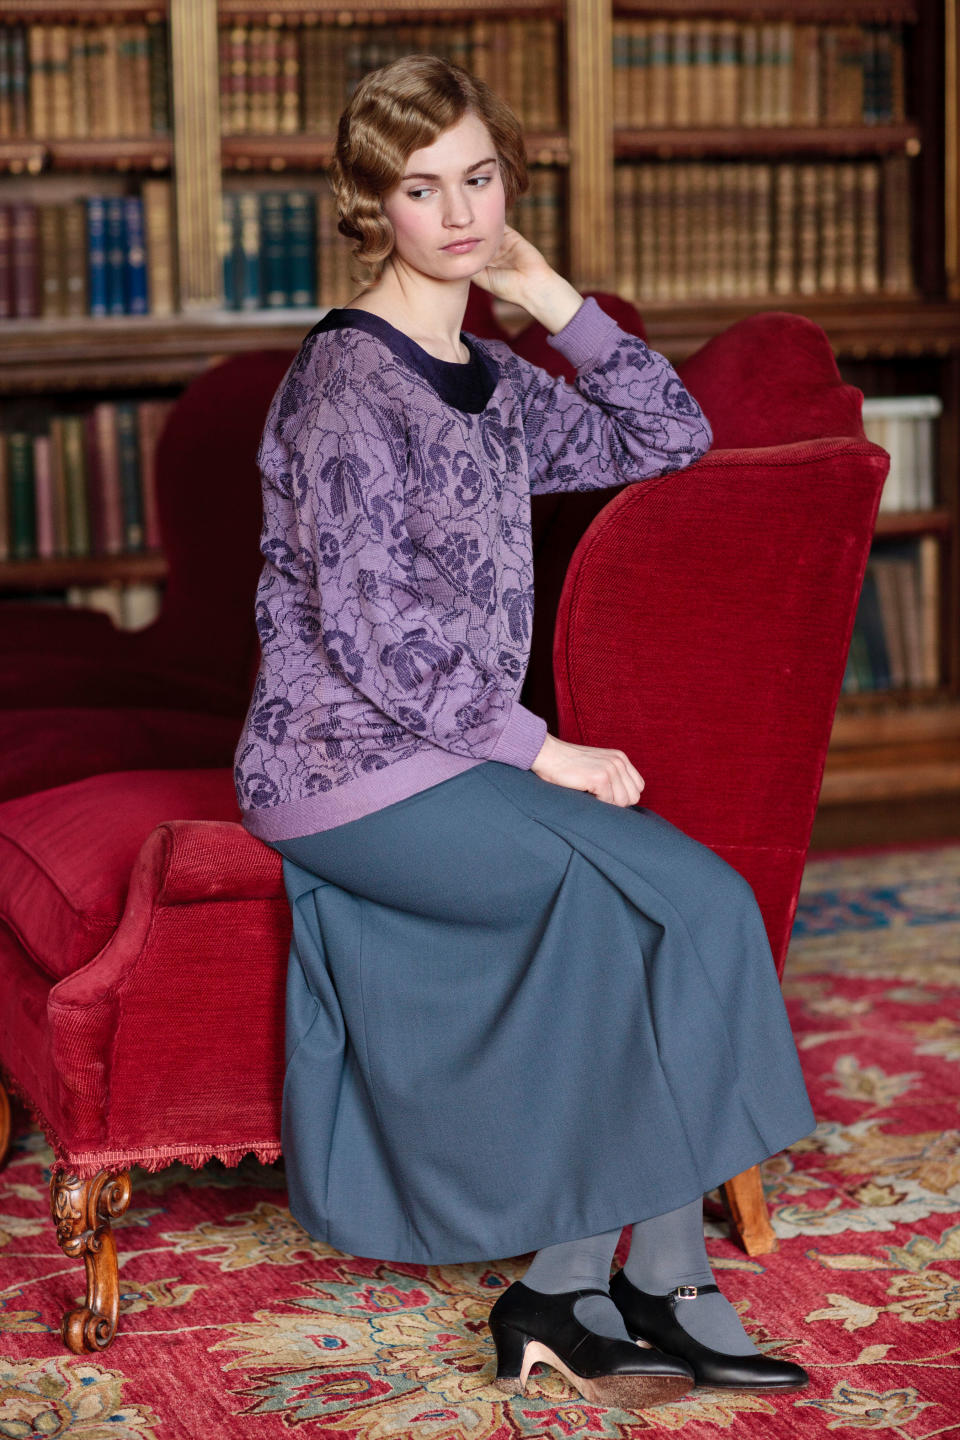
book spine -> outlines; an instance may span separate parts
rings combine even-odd
[[[117,402],[115,407],[117,446],[124,531],[125,549],[129,552],[138,552],[144,550],[144,519],[141,488],[138,446],[138,429],[135,402]]]
[[[60,219],[61,209],[60,205],[40,203],[38,207],[38,229],[39,247],[38,262],[40,298],[40,314],[45,317],[56,317],[64,314],[64,299],[61,272],[62,248]]]
[[[161,551],[162,544],[157,487],[156,451],[159,438],[175,401],[142,401],[137,410],[141,488],[144,517],[144,541],[148,551]]]
[[[52,481],[54,546],[56,555],[61,558],[71,555],[70,506],[64,457],[62,418],[55,415],[49,421],[50,451],[50,465]]]
[[[38,435],[33,438],[33,455],[36,522],[36,539],[35,550],[37,558],[54,559],[57,553],[54,518],[54,504],[51,441],[49,435]]]
[[[36,513],[32,437],[25,432],[15,431],[8,435],[10,518],[10,548],[13,559],[29,559],[34,557],[36,550]]]
[[[143,315],[149,313],[143,206],[141,196],[135,195],[122,198],[125,260],[125,312],[132,315]]]
[[[103,522],[103,539],[104,553],[108,555],[120,554],[125,550],[124,512],[120,472],[116,409],[114,402],[99,402],[94,408],[92,424],[97,457],[96,468],[99,481]]]
[[[317,303],[316,278],[314,261],[315,247],[315,208],[312,194],[305,190],[286,191],[283,221],[287,252],[288,285],[289,303],[294,306],[312,306]]]
[[[0,562],[9,559],[11,554],[11,507],[9,451],[8,434],[0,430]]]
[[[10,36],[11,98],[12,130],[13,137],[27,137],[30,133],[30,120],[28,86],[28,76],[29,66],[27,29],[23,24],[12,28]]]
[[[48,138],[51,130],[48,64],[48,29],[44,24],[30,24],[27,31],[29,116],[31,137],[39,139]]]
[[[13,210],[9,204],[0,204],[0,320],[11,318],[14,312],[13,291],[13,257],[12,253],[13,235]]]
[[[89,509],[83,440],[84,427],[82,417],[68,414],[62,417],[61,431],[63,462],[69,513],[70,554],[74,556],[88,556],[91,552],[91,543]]]
[[[162,20],[147,20],[147,41],[150,52],[150,127],[156,135],[170,135],[170,64],[167,57],[167,24]]]
[[[283,308],[290,304],[285,223],[285,207],[283,194],[278,192],[262,192],[259,197],[260,203],[260,224],[263,265],[264,303],[267,308]]]
[[[257,194],[247,192],[238,194],[240,226],[240,279],[239,284],[240,308],[245,311],[255,310],[261,307],[261,221]]]
[[[14,138],[12,99],[12,54],[11,31],[8,26],[0,26],[0,139]]]
[[[87,242],[89,310],[90,316],[105,316],[108,312],[107,263],[107,231],[106,198],[101,196],[88,196],[87,201]]]
[[[144,179],[141,188],[141,197],[146,244],[147,290],[149,297],[149,313],[159,316],[167,316],[174,313],[175,305],[173,230],[172,209],[173,204],[172,183],[169,179]]]
[[[107,196],[105,203],[106,231],[106,310],[108,315],[122,315],[126,313],[126,241],[124,217],[124,198],[120,196]]]
[[[12,222],[11,267],[12,289],[12,308],[15,319],[35,317],[40,313],[39,271],[38,260],[38,208],[36,203],[28,201],[14,201],[11,206]]]

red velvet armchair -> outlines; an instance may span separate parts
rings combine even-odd
[[[534,644],[523,696],[565,738],[625,748],[646,779],[644,803],[715,849],[751,880],[763,912],[778,969],[782,969],[837,699],[888,457],[862,437],[858,391],[842,384],[823,331],[799,317],[773,312],[741,321],[677,368],[714,425],[716,447],[692,467],[635,487],[549,499],[538,519]],[[129,1202],[131,1165],[156,1169],[176,1159],[196,1166],[213,1154],[232,1164],[250,1150],[265,1160],[279,1155],[284,985],[290,926],[278,855],[239,826],[228,770],[113,772],[0,804],[0,1062],[8,1082],[44,1125],[55,1154],[50,1199],[61,1245],[87,1263],[87,1303],[64,1317],[63,1339],[75,1351],[108,1345],[117,1321],[116,1263],[109,1223]],[[726,1187],[735,1222],[751,1251],[772,1247],[756,1170]]]
[[[171,409],[157,445],[157,474],[161,532],[169,572],[161,614],[153,624],[135,633],[119,631],[103,613],[61,606],[6,605],[0,640],[0,801],[112,769],[230,766],[259,654],[252,600],[262,560],[257,544],[260,522],[260,486],[256,455],[267,409],[293,354],[285,350],[263,350],[232,357],[195,378]]]

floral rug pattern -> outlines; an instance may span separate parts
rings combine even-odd
[[[740,1440],[772,1440],[857,1431],[924,1440],[960,1429],[960,844],[922,849],[810,860],[807,864],[783,990],[819,1124],[815,1133],[764,1164],[764,1182],[779,1250],[750,1260],[731,1240],[718,1192],[706,1200],[708,1250],[719,1282],[762,1352],[801,1362],[812,1374],[809,1389],[780,1396],[698,1389],[674,1404],[630,1412],[587,1404],[555,1370],[536,1366],[524,1396],[507,1397],[493,1387],[494,1351],[485,1317],[500,1290],[522,1274],[530,1258],[430,1267],[347,1256],[309,1238],[287,1211],[282,1169],[247,1159],[232,1171],[216,1161],[195,1172],[177,1164],[155,1174],[134,1170],[132,1207],[117,1225],[122,1320],[113,1344],[100,1355],[73,1357],[60,1345],[58,1315],[81,1299],[82,1267],[60,1254],[47,1212],[50,1153],[42,1134],[15,1110],[15,1144],[0,1177],[0,1440],[274,1440],[294,1434],[341,1440],[541,1440],[581,1435],[620,1440],[657,1430],[695,1440],[732,1433]]]

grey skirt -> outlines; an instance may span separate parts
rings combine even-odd
[[[394,1261],[448,1263],[504,1258],[619,1227],[680,1206],[809,1133],[815,1125],[763,922],[752,888],[726,861],[649,809],[617,806],[503,763],[490,760],[371,814],[310,836],[276,842],[294,922],[288,972],[282,1138],[292,1213],[311,1235],[348,1254]]]

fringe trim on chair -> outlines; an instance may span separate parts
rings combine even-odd
[[[177,1161],[196,1170],[215,1157],[229,1167],[238,1165],[246,1154],[253,1153],[259,1162],[268,1164],[281,1157],[282,1151],[279,1142],[271,1141],[218,1145],[212,1142],[208,1147],[185,1144],[154,1147],[97,1150],[79,1155],[71,1153],[28,1094],[5,1066],[0,1062],[0,1078],[6,1088],[43,1132],[54,1153],[51,1171],[68,1170],[82,1179],[94,1176],[102,1169],[118,1171],[138,1166],[149,1172],[158,1171]]]
[[[159,1171],[174,1163],[179,1162],[193,1169],[200,1168],[212,1159],[217,1159],[229,1167],[237,1166],[246,1154],[251,1153],[263,1164],[271,1163],[281,1156],[281,1146],[276,1142],[253,1142],[230,1145],[211,1144],[208,1148],[174,1144],[159,1147],[100,1150],[79,1155],[70,1155],[59,1147],[52,1170],[68,1169],[82,1179],[91,1177],[103,1169],[114,1171],[126,1170],[137,1166],[149,1172]]]

